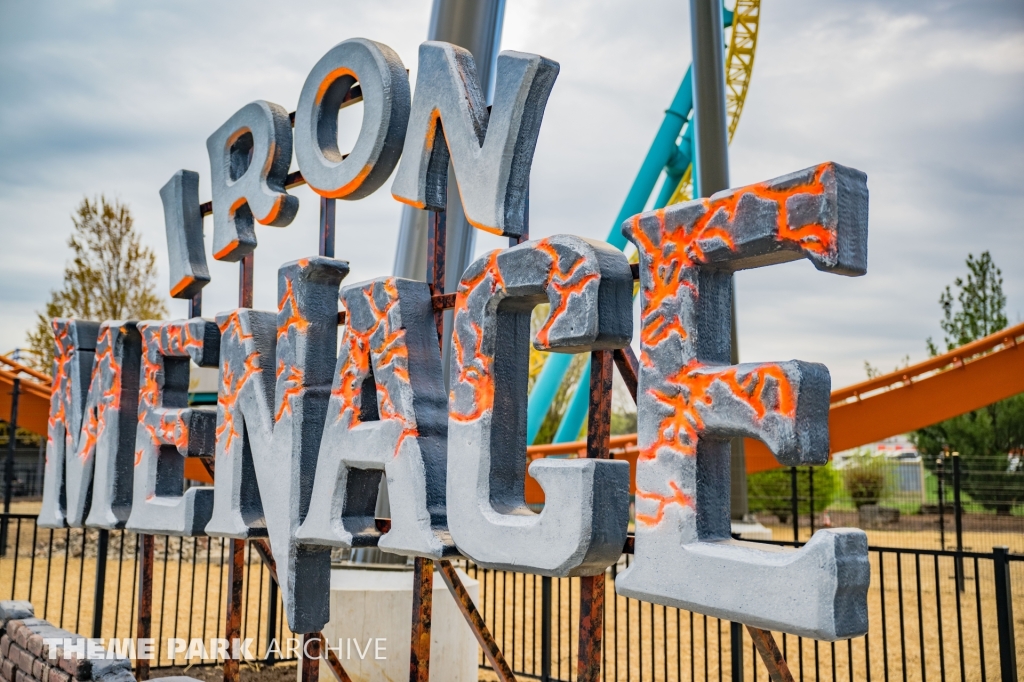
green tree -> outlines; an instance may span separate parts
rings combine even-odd
[[[960,453],[963,487],[975,501],[1002,514],[1009,514],[1014,506],[1024,501],[1024,395],[1017,395],[973,412],[961,415],[917,431],[912,437],[928,468],[933,470],[945,447]],[[977,260],[970,254],[966,262],[968,273],[966,279],[956,278],[952,287],[948,285],[938,300],[944,314],[940,324],[944,334],[944,345],[948,351],[998,331],[1009,324],[1005,313],[1006,299],[1002,289],[1002,274],[986,250]],[[936,345],[929,337],[927,343],[930,355],[940,354]]]
[[[54,345],[51,320],[58,317],[98,320],[141,319],[160,319],[167,314],[164,302],[156,293],[156,259],[154,251],[143,244],[127,205],[101,195],[98,199],[83,198],[72,217],[74,228],[68,242],[74,257],[65,268],[62,288],[51,292],[43,313],[37,313],[36,327],[28,332],[27,345],[32,357],[31,362],[38,370],[48,373],[52,371]]]

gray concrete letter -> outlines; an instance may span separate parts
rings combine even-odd
[[[180,170],[159,190],[164,211],[169,262],[170,282],[169,294],[174,298],[190,299],[210,281],[204,246],[203,223],[198,196],[199,174],[193,171]]]
[[[386,45],[355,37],[340,43],[325,54],[311,70],[301,92],[295,118],[295,155],[304,178],[312,190],[325,197],[355,200],[365,197],[377,190],[391,174],[398,162],[404,142],[410,107],[410,88],[405,68],[397,54]],[[344,156],[338,148],[337,135],[338,110],[350,104],[346,96],[357,80],[362,93],[363,113],[359,136],[351,152]]]
[[[428,284],[398,278],[381,278],[343,288],[341,297],[348,321],[342,340],[319,458],[309,514],[299,532],[299,541],[343,547],[376,546],[393,553],[437,559],[456,552],[447,528],[445,504],[445,478],[447,438],[447,397],[444,390],[440,353]],[[391,529],[383,536],[375,526],[374,513],[381,471],[386,472],[391,514]]]
[[[468,223],[491,233],[518,236],[522,234],[531,165],[544,109],[559,68],[557,63],[536,55],[505,51],[498,56],[494,99],[490,115],[477,79],[475,62],[469,51],[448,43],[426,42],[420,46],[419,70],[402,160],[391,191],[395,199],[418,208],[446,210],[448,163],[451,159]]]
[[[206,142],[210,160],[214,225],[213,254],[215,259],[235,262],[252,252],[257,244],[253,220],[265,225],[283,227],[291,223],[298,209],[299,199],[286,193],[284,185],[292,154],[292,132],[287,111],[279,105],[260,100],[245,106],[228,119]]]
[[[220,334],[214,322],[199,318],[168,322],[139,321],[138,328],[142,338],[142,355],[132,511],[127,523],[127,529],[141,533],[191,536],[202,535],[212,509],[213,491],[211,487],[199,486],[184,490],[184,458],[190,456],[213,456],[216,413],[210,408],[188,407],[188,391],[191,361],[200,366],[216,366],[218,362]]]
[[[629,510],[629,466],[623,461],[579,459],[535,461],[528,469],[544,490],[546,503],[539,515],[532,512],[524,502],[526,459],[526,412],[531,310],[539,303],[550,302],[551,310],[534,343],[539,350],[571,353],[626,347],[632,334],[631,299],[633,280],[625,255],[606,244],[565,234],[490,253],[473,263],[464,274],[457,294],[452,345],[452,385],[449,406],[449,461],[447,483],[448,524],[459,551],[482,566],[554,576],[596,575],[619,558],[626,538]]]
[[[641,259],[641,355],[638,397],[640,455],[637,466],[635,562],[616,578],[617,593],[764,628],[825,640],[857,636],[866,632],[869,570],[866,537],[860,529],[821,530],[800,550],[772,548],[730,539],[730,437],[742,436],[762,439],[784,465],[821,464],[827,462],[830,377],[824,365],[802,362],[729,365],[731,272],[805,258],[822,271],[858,276],[866,271],[867,207],[866,176],[859,171],[828,163],[773,180],[635,216],[624,224],[623,233],[637,246]]]

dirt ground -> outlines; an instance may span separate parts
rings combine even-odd
[[[883,565],[872,552],[872,582],[868,597],[870,625],[869,637],[834,645],[775,635],[796,675],[802,664],[806,679],[832,679],[833,661],[839,678],[847,679],[851,667],[857,680],[884,678],[916,680],[960,677],[961,655],[966,680],[982,679],[982,659],[987,679],[999,679],[994,587],[991,561],[966,562],[964,592],[958,592],[953,559],[886,554]],[[610,679],[687,680],[730,676],[729,631],[727,622],[621,598],[614,598],[611,576],[607,581],[605,659]],[[0,560],[0,598],[31,599],[39,616],[73,631],[86,632],[91,628],[95,573],[94,539],[90,538],[82,557],[80,531],[72,531],[67,543],[59,530],[54,547],[48,543],[48,532],[40,528],[34,541],[29,531],[19,536],[17,569],[11,552]],[[201,539],[158,541],[154,571],[154,638],[221,637],[226,577],[217,542]],[[539,652],[540,578],[480,571],[480,608],[514,669],[539,674]],[[103,622],[105,636],[130,636],[136,586],[133,547],[125,547],[121,562],[113,558],[121,548],[115,546],[108,563]],[[564,680],[575,670],[578,629],[578,580],[553,580],[553,673]],[[268,599],[269,583],[265,570],[249,570],[244,595],[243,636],[265,641],[266,615],[258,606]],[[1024,642],[1024,561],[1011,564],[1017,643]],[[294,679],[294,666],[281,665],[262,669],[243,665],[243,682],[286,682]],[[1005,545],[1024,552],[1024,536],[1010,532],[997,536],[965,532],[965,546]],[[213,682],[220,679],[220,668],[194,666],[186,674]],[[745,679],[753,679],[753,654],[749,637],[745,635]],[[891,545],[884,530],[868,530],[870,544]],[[778,539],[791,539],[791,528],[777,526],[772,529]],[[29,560],[53,552],[48,575],[45,560]],[[1018,656],[1019,673],[1024,678],[1024,656]],[[758,665],[758,679],[767,679],[763,665]],[[494,679],[492,674],[482,670],[480,679]],[[957,629],[957,611],[961,614],[962,631]],[[259,560],[252,556],[250,566],[257,569]],[[162,664],[170,663],[164,646]],[[153,675],[171,674],[164,668]]]
[[[244,664],[240,666],[240,674],[241,682],[294,682],[297,676],[296,663],[292,662],[284,662],[271,666],[252,664]],[[151,679],[174,676],[187,676],[207,682],[223,682],[223,668],[218,665],[203,665],[205,666],[177,667],[156,669],[151,672]]]

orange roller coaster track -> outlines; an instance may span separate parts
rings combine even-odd
[[[1024,324],[1019,324],[920,363],[870,380],[834,391],[831,395],[830,424],[830,454],[850,449],[927,426],[1024,392]],[[747,473],[765,471],[781,466],[762,442],[745,439]],[[547,456],[574,456],[586,451],[586,441],[532,446],[528,450],[530,460]],[[630,460],[633,472],[638,453],[635,433],[611,438],[613,458]],[[527,478],[526,501],[533,503],[543,501],[543,493],[532,478]]]

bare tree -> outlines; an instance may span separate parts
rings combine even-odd
[[[38,313],[36,327],[27,334],[27,344],[31,354],[30,364],[47,373],[52,371],[54,347],[51,320],[57,317],[97,320],[160,319],[167,314],[165,303],[156,293],[156,259],[154,251],[142,243],[140,234],[136,231],[129,207],[116,199],[111,202],[102,195],[97,199],[84,198],[72,217],[74,228],[68,242],[74,257],[65,267],[62,289],[52,291],[43,313]]]

